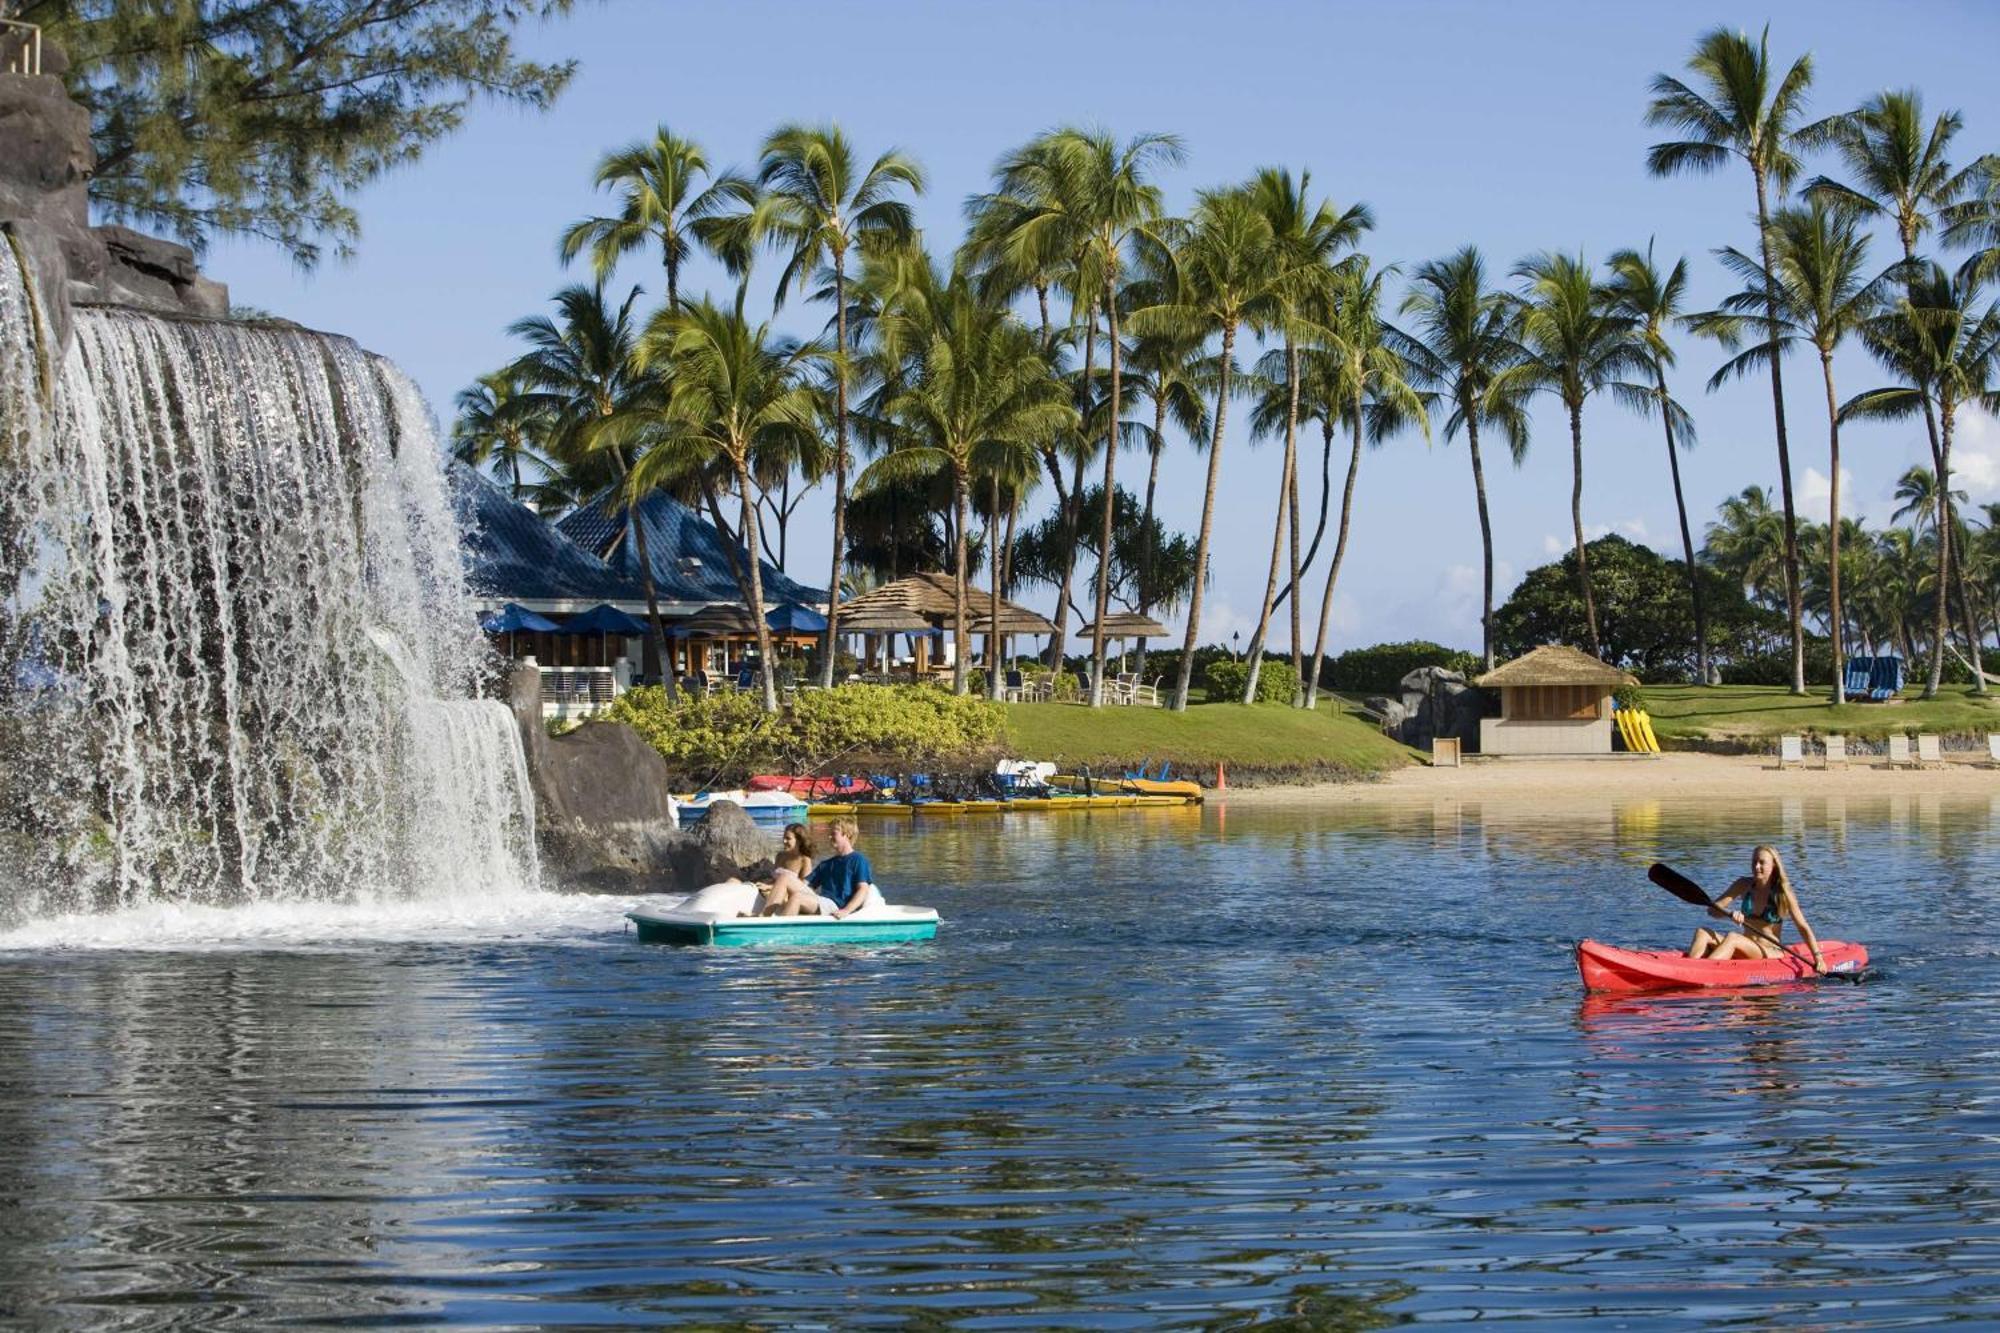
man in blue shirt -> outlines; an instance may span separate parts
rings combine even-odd
[[[872,868],[866,856],[855,850],[853,841],[859,827],[851,819],[837,819],[831,823],[831,835],[836,854],[817,864],[808,875],[807,884],[820,899],[820,913],[838,919],[857,911],[879,897],[872,880]]]

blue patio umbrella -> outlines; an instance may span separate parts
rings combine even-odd
[[[766,615],[766,621],[771,628],[796,633],[823,633],[827,626],[827,617],[808,607],[795,603],[787,603],[772,608]]]
[[[500,611],[481,622],[481,629],[488,634],[511,634],[519,632],[559,632],[559,627],[555,622],[513,603],[506,603]]]
[[[569,618],[555,630],[562,634],[597,634],[640,637],[648,632],[645,622],[608,604],[604,603]]]

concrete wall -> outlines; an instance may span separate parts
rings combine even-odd
[[[1481,753],[1488,755],[1532,755],[1551,756],[1585,754],[1609,754],[1612,750],[1612,719],[1607,715],[1588,720],[1527,721],[1503,718],[1483,718],[1480,727]]]

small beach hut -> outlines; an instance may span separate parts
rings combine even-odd
[[[1546,644],[1477,678],[1476,686],[1499,691],[1502,715],[1481,719],[1480,744],[1482,754],[1555,756],[1604,755],[1612,753],[1612,692],[1621,685],[1638,684],[1635,677],[1573,647]]]
[[[923,630],[951,632],[955,627],[956,581],[946,574],[927,572],[911,575],[882,586],[841,604],[839,627],[841,631],[869,632]],[[1001,598],[999,633],[1051,633],[1054,626],[1025,608]],[[983,622],[990,616],[992,600],[988,591],[966,583],[968,635],[982,632],[973,622]],[[920,674],[930,668],[928,644],[919,640],[916,667]]]

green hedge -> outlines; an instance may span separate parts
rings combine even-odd
[[[1329,659],[1321,680],[1327,688],[1353,693],[1388,694],[1399,690],[1402,678],[1410,672],[1423,667],[1438,666],[1466,674],[1469,678],[1479,673],[1482,661],[1477,653],[1451,649],[1427,640],[1379,644],[1350,650]]]
[[[1209,702],[1236,702],[1241,700],[1248,680],[1249,662],[1217,661],[1209,664],[1206,671],[1205,684]],[[1297,692],[1299,680],[1288,661],[1266,660],[1258,674],[1257,702],[1291,704]]]
[[[732,782],[749,773],[777,768],[792,772],[809,771],[847,756],[893,758],[910,763],[978,754],[997,745],[1003,726],[1002,708],[978,697],[960,698],[931,685],[881,686],[853,684],[830,690],[801,690],[789,709],[766,715],[757,692],[684,695],[672,705],[658,686],[634,689],[616,699],[606,717],[633,726],[667,761],[677,776],[690,780]]]
[[[1771,652],[1742,657],[1721,666],[1721,674],[1724,684],[1743,685],[1789,686],[1792,682],[1792,655],[1788,646]],[[1833,667],[1830,640],[1808,636],[1805,645],[1806,680],[1810,687],[1832,687]],[[1909,675],[1909,666],[1906,662],[1906,680]]]

